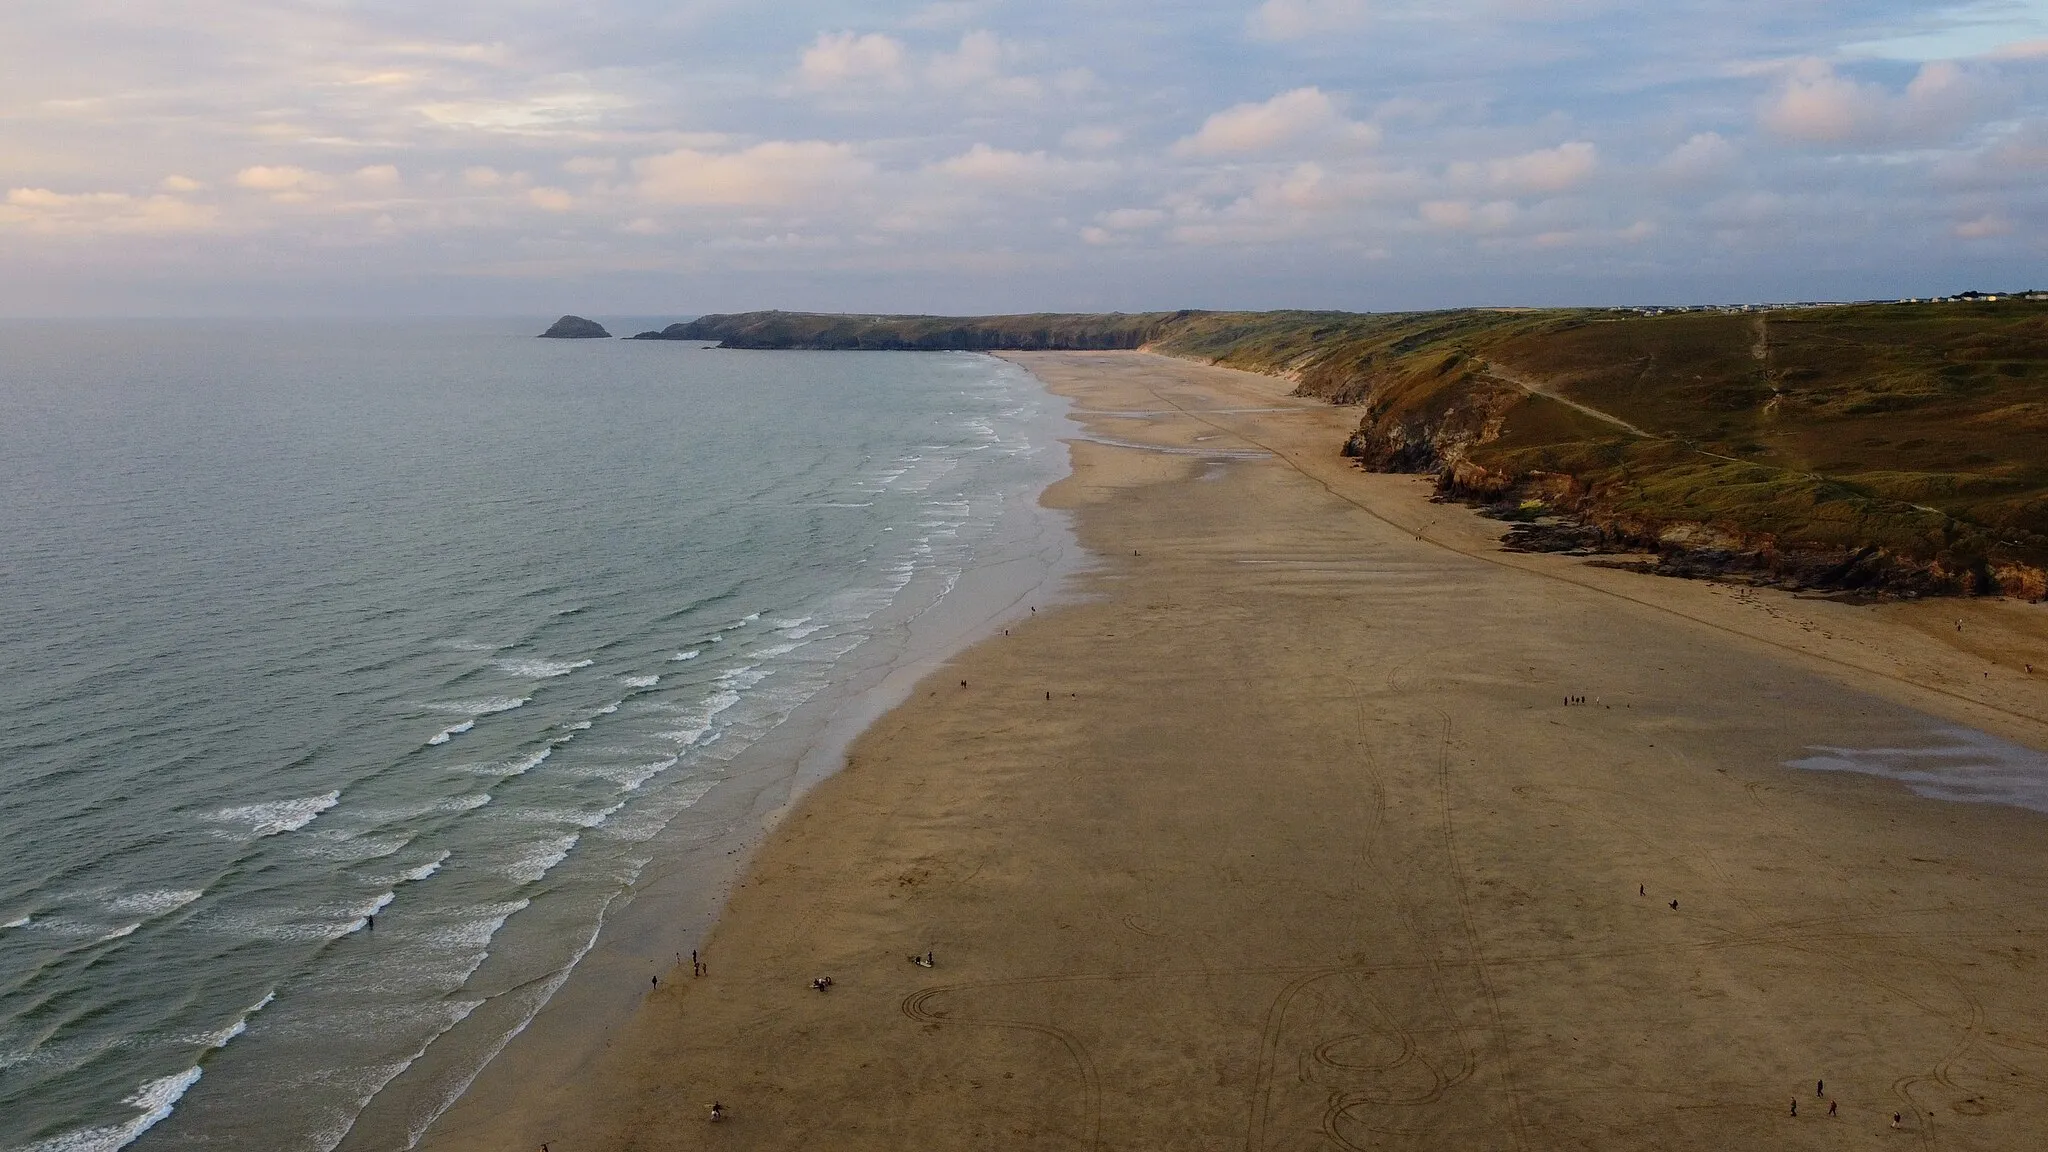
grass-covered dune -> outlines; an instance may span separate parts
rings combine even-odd
[[[1041,315],[973,318],[848,316],[766,313],[708,317],[667,331],[742,347],[1015,349],[1145,349],[1290,378],[1300,393],[1361,407],[1359,428],[1342,450],[1369,468],[1434,473],[1444,494],[1489,504],[1499,515],[1524,522],[1515,546],[1657,553],[1645,566],[1676,574],[1740,573],[1800,586],[1921,593],[2048,593],[2048,301],[2009,300],[1647,315],[1608,310],[1476,310],[1374,315],[1316,312]]]

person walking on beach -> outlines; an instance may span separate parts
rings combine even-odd
[[[1837,1102],[1832,1100],[1831,1099],[1828,1114],[1832,1118],[1837,1116]]]
[[[1790,1116],[1795,1117],[1797,1116],[1797,1098],[1791,1099]]]
[[[1891,1120],[1890,1128],[1897,1129],[1902,1126],[1902,1115],[1895,1112]]]
[[[1824,1080],[1816,1080],[1816,1098],[1824,1096]]]

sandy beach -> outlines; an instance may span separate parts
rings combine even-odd
[[[1422,479],[1360,473],[1336,454],[1358,413],[1289,397],[1287,382],[1129,352],[1012,356],[1075,405],[1074,473],[1046,493],[1097,559],[1067,593],[937,670],[852,745],[847,764],[786,815],[754,854],[703,949],[709,975],[670,970],[633,1017],[558,1078],[458,1104],[426,1136],[427,1149],[1247,1149],[2017,1148],[2048,1131],[2047,816],[2018,806],[1933,800],[1876,771],[1987,795],[2048,767],[2048,607],[2002,601],[1853,605],[1498,552],[1502,525],[1430,500]],[[1990,756],[2002,770],[1943,785],[1940,773]]]

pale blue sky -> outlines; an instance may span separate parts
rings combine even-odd
[[[12,7],[0,36],[0,314],[680,313],[760,307],[922,311],[1303,306],[1384,309],[1451,305],[1836,298],[2048,284],[2048,0],[1984,0],[1955,4],[1821,0],[1251,0],[1163,5],[1129,0],[872,4],[508,0],[497,2],[74,0]]]

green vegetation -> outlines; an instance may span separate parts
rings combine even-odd
[[[2048,301],[2007,300],[1740,311],[1680,311],[1648,316],[1608,310],[1479,310],[1373,315],[1305,311],[984,317],[854,317],[772,312],[707,318],[662,333],[748,347],[1032,349],[1147,349],[1293,379],[1300,393],[1362,408],[1360,427],[1343,450],[1369,468],[1436,473],[1444,493],[1493,505],[1505,519],[1536,522],[1517,530],[1525,546],[1655,551],[1661,571],[1736,572],[1812,587],[2045,595],[2048,566]]]

